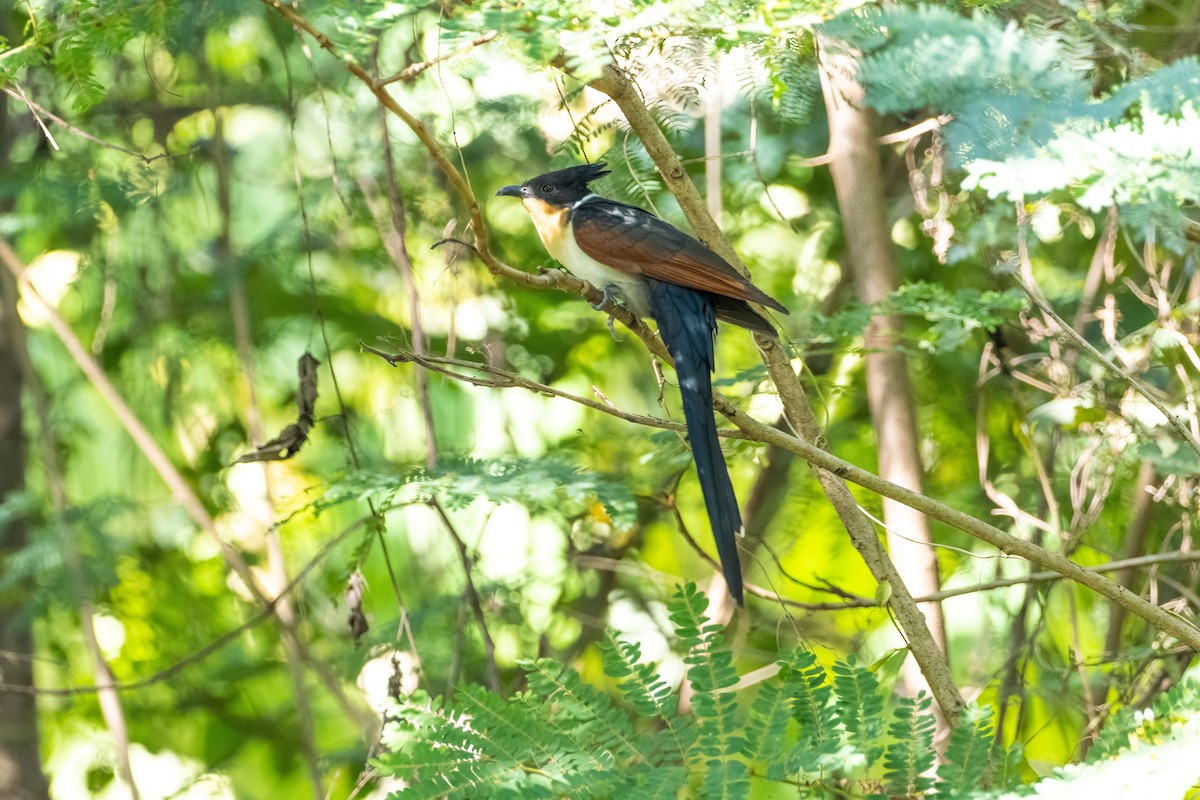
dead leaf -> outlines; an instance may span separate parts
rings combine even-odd
[[[233,463],[244,463],[285,460],[294,456],[306,441],[308,434],[315,422],[314,414],[317,396],[318,376],[317,369],[320,362],[306,351],[298,362],[299,383],[297,393],[298,418],[296,423],[290,424],[276,437],[251,452],[240,457]]]

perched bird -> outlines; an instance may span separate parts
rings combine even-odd
[[[711,375],[715,367],[714,350],[717,319],[771,336],[777,335],[771,324],[748,304],[754,302],[788,313],[781,304],[761,291],[705,245],[641,208],[601,197],[591,192],[587,184],[609,173],[602,162],[550,172],[498,191],[497,195],[521,198],[548,253],[574,274],[601,289],[607,298],[619,297],[636,316],[656,318],[665,345],[675,361],[689,440],[724,575],[734,600],[743,605],[743,587],[735,537],[742,532],[743,525],[738,504],[722,454],[713,413]]]

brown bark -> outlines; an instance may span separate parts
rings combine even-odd
[[[24,490],[25,451],[22,410],[21,350],[22,342],[17,306],[17,288],[14,281],[0,271],[0,457],[0,505],[12,500]],[[48,786],[41,768],[35,694],[0,692],[0,797],[18,800],[43,800],[48,798]],[[32,587],[16,585],[0,597],[0,683],[33,687],[32,660],[34,654],[33,617],[23,605],[23,598],[30,595]],[[0,527],[0,573],[10,554],[23,548],[29,542],[26,521],[18,515]],[[0,103],[0,174],[8,173],[10,137],[6,103]],[[8,20],[0,14],[0,34],[10,35]],[[0,210],[9,210],[10,202],[4,201]]]
[[[898,272],[892,257],[873,113],[862,104],[862,89],[852,78],[850,58],[826,52],[821,76],[829,122],[831,170],[847,243],[847,256],[859,301],[868,305],[883,302],[899,287]],[[876,435],[880,477],[915,491],[922,492],[922,472],[918,446],[915,401],[905,354],[894,346],[903,330],[899,315],[875,314],[865,334],[865,364],[868,403]],[[939,585],[936,555],[930,543],[929,523],[924,515],[903,504],[884,497],[882,504],[889,551],[899,575],[915,596],[937,593]],[[946,651],[944,622],[939,602],[919,605],[941,650]],[[909,693],[926,688],[926,682],[912,657],[906,662],[902,678]]]
[[[15,285],[8,275],[0,275],[0,454],[0,504],[13,501],[24,489],[25,450],[21,405],[22,387]],[[16,800],[42,800],[49,797],[45,778],[41,771],[35,695],[31,693],[0,692],[0,797]],[[22,601],[32,593],[32,587],[17,585],[0,597],[0,683],[33,687],[32,660],[34,655],[33,618]],[[28,530],[25,520],[17,513],[0,531],[0,564],[9,563],[9,556],[28,544]]]

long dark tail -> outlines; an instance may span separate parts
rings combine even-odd
[[[742,527],[741,515],[721,449],[712,407],[711,373],[714,369],[714,339],[716,331],[716,311],[713,297],[708,293],[668,283],[650,281],[651,313],[658,322],[660,333],[675,362],[688,434],[722,569],[731,594],[739,605],[743,605],[743,585],[735,537]]]

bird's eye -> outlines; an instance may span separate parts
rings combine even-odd
[[[555,192],[557,188],[553,185],[548,183],[542,185],[541,190],[545,194],[550,194]]]

